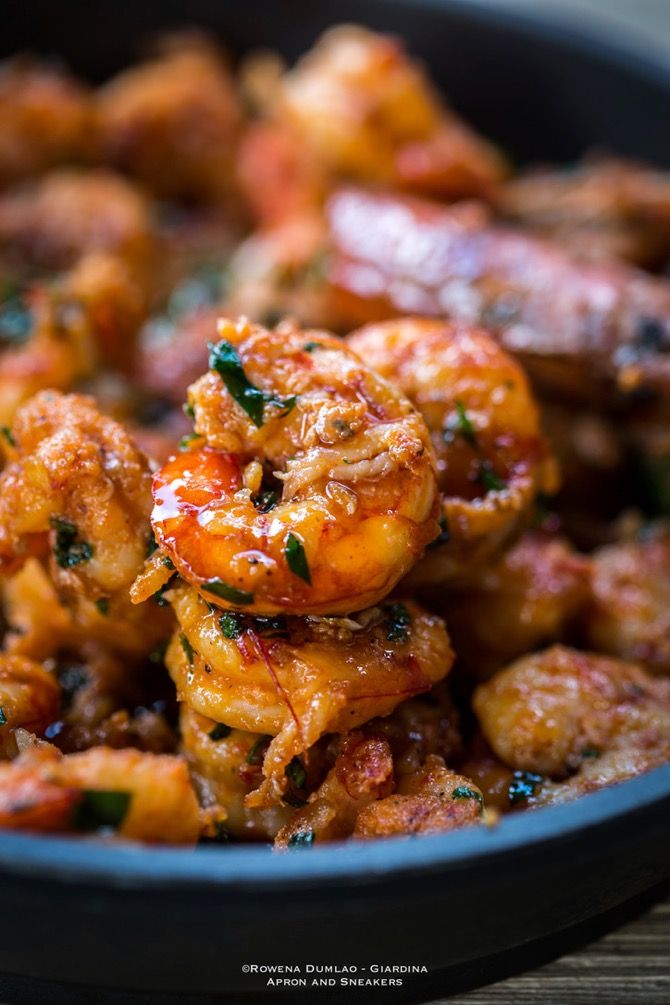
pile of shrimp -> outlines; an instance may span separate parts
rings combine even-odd
[[[568,172],[552,165],[515,172],[505,156],[452,109],[402,41],[355,25],[332,28],[291,68],[273,53],[250,54],[234,70],[217,43],[196,31],[166,36],[137,63],[95,89],[61,66],[25,54],[0,65],[0,828],[187,846],[256,841],[282,849],[495,826],[501,817],[576,799],[670,762],[670,188],[670,176],[651,166],[599,153]]]

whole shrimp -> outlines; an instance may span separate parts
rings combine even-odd
[[[537,494],[555,489],[556,478],[546,442],[541,434],[537,407],[523,370],[485,331],[460,324],[410,317],[370,325],[348,336],[347,343],[370,366],[405,393],[421,412],[429,429],[437,460],[438,484],[441,494],[441,535],[411,574],[412,582],[422,584],[471,578],[478,568],[506,547],[529,520]]]
[[[19,409],[6,449],[8,462],[0,477],[0,573],[7,576],[19,570],[28,557],[37,557],[46,562],[60,598],[67,604],[77,625],[93,637],[121,650],[149,651],[165,628],[166,620],[160,611],[149,612],[132,606],[128,592],[153,542],[149,521],[151,476],[146,460],[121,425],[99,413],[90,397],[43,391]]]
[[[154,477],[152,523],[158,542],[182,576],[214,604],[260,614],[339,614],[373,605],[388,594],[438,532],[435,463],[425,423],[407,399],[379,377],[337,339],[323,332],[304,332],[286,322],[273,331],[245,323],[220,322],[221,341],[211,345],[210,371],[189,388],[189,405],[195,415],[195,437],[192,448],[171,459]]]
[[[17,746],[14,731],[19,728],[41,735],[47,725],[57,717],[60,701],[60,689],[56,677],[40,664],[20,655],[0,654],[0,758],[11,758],[17,754]]]
[[[122,838],[153,843],[194,844],[201,832],[200,811],[185,762],[179,757],[146,753],[135,750],[114,750],[107,747],[94,747],[82,752],[63,756],[49,744],[29,745],[13,763],[0,765],[0,828],[35,831],[68,832],[112,831]]]
[[[180,629],[174,636],[166,654],[166,663],[177,688],[177,696],[198,713],[237,729],[263,734],[269,737],[261,759],[266,782],[257,801],[281,792],[285,783],[284,771],[294,757],[305,753],[323,734],[348,730],[376,716],[386,716],[405,699],[426,692],[450,670],[453,657],[443,622],[410,602],[389,602],[350,618],[256,618],[217,610],[188,585],[175,585],[165,595],[175,609]]]
[[[562,801],[633,776],[667,761],[670,754],[670,681],[652,676],[634,664],[557,645],[538,653],[524,656],[475,690],[473,705],[484,736],[500,759],[517,773],[518,790],[532,803]]]

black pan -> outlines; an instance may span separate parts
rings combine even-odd
[[[4,1002],[61,1002],[352,1001],[411,1002],[473,986],[535,964],[622,918],[623,905],[642,902],[670,880],[670,766],[569,805],[508,817],[497,827],[423,838],[295,850],[281,855],[260,847],[204,848],[195,852],[117,846],[79,840],[0,834],[0,999]],[[162,27],[197,23],[217,31],[235,51],[269,45],[292,57],[307,48],[327,24],[350,19],[400,33],[426,62],[457,108],[519,160],[569,160],[596,145],[670,166],[670,68],[616,43],[562,28],[542,18],[507,14],[472,3],[346,1],[318,4],[304,0],[230,3],[219,0],[104,0],[81,4],[5,0],[0,47],[5,54],[24,47],[62,55],[78,70],[99,79],[136,57],[144,41]],[[302,966],[283,978],[301,981],[306,965],[350,967],[349,973],[307,974],[333,980],[333,987],[267,989],[268,975],[244,972],[246,964]],[[354,978],[403,982],[355,989],[341,982]],[[419,966],[422,973],[377,973],[372,968],[382,965]]]

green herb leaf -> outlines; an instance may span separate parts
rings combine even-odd
[[[303,351],[310,353],[314,352],[315,350],[323,347],[322,343],[315,341],[309,341],[303,345]]]
[[[259,737],[254,743],[250,749],[246,757],[246,763],[250,765],[258,765],[263,762],[265,751],[269,743],[271,738],[265,735]]]
[[[78,540],[78,530],[75,524],[64,518],[53,516],[50,522],[52,527],[56,532],[56,536],[54,548],[54,554],[57,564],[62,568],[70,568],[90,560],[93,554],[93,548],[88,542]]]
[[[601,751],[595,748],[585,747],[580,752],[582,758],[597,758],[601,756]]]
[[[184,632],[179,632],[179,641],[183,651],[188,661],[190,667],[193,667],[195,652],[190,642]]]
[[[389,617],[387,631],[387,640],[397,642],[404,642],[408,640],[409,636],[409,627],[411,624],[411,616],[405,605],[401,603],[397,603],[390,606]]]
[[[285,554],[288,566],[293,573],[311,586],[311,576],[308,563],[303,545],[299,538],[290,531],[286,540]]]
[[[214,741],[218,741],[229,736],[232,728],[222,723],[217,723],[208,733],[209,738]]]
[[[93,831],[102,828],[111,828],[118,829],[125,818],[133,795],[128,791],[105,790],[82,790],[81,799],[75,810],[74,819],[74,825],[77,829],[85,831]]]
[[[184,435],[178,442],[178,451],[183,452],[188,451],[193,444],[201,439],[200,435],[194,432]]]
[[[278,495],[276,491],[272,489],[268,489],[259,493],[252,497],[253,504],[257,511],[264,513],[268,512],[273,509],[277,503]]]
[[[455,788],[452,793],[452,800],[469,799],[476,800],[483,807],[483,797],[481,793],[466,785],[462,785]]]
[[[24,299],[18,286],[13,285],[3,290],[2,301],[0,305],[0,344],[16,346],[26,342],[30,335],[33,327],[31,309]]]
[[[501,491],[505,489],[505,483],[495,472],[490,462],[486,460],[480,463],[477,476],[477,480],[482,487],[487,491]]]
[[[443,436],[446,442],[450,442],[454,439],[456,435],[459,435],[473,447],[478,447],[478,439],[476,430],[472,421],[468,415],[465,407],[461,401],[456,400],[454,404],[456,413],[456,418],[450,421],[444,431]]]
[[[168,601],[164,595],[170,588],[175,578],[174,574],[169,580],[165,583],[154,593],[153,598],[159,607],[164,607],[168,605]]]
[[[8,720],[4,709],[1,705],[0,708],[0,726],[3,725],[7,724]]]
[[[291,848],[304,848],[312,846],[315,841],[315,835],[313,830],[309,829],[302,831],[298,831],[295,833],[288,839],[287,846]]]
[[[14,447],[16,446],[16,441],[11,430],[8,426],[4,425],[0,427],[0,432],[5,440],[9,446]]]
[[[287,414],[295,405],[297,400],[296,396],[284,398],[262,391],[249,381],[244,371],[239,355],[234,347],[226,339],[216,343],[209,343],[209,367],[220,375],[227,389],[236,402],[240,405],[258,428],[262,427],[264,420],[264,408],[266,404],[279,406]]]
[[[219,626],[224,637],[231,639],[236,639],[240,637],[244,631],[240,615],[233,612],[225,612],[219,618]]]
[[[101,615],[106,616],[109,614],[109,599],[105,597],[101,597],[95,601],[95,605],[97,609]]]
[[[227,602],[239,605],[247,605],[253,603],[254,599],[254,594],[232,586],[217,578],[209,581],[202,584],[201,588],[205,591],[226,600]]]
[[[155,552],[158,547],[158,545],[152,532],[147,542],[146,553],[147,558],[151,556]]]
[[[516,805],[525,802],[535,794],[537,788],[542,784],[543,780],[542,776],[536,773],[520,771],[513,772],[513,778],[508,787],[508,797],[511,805]]]
[[[194,406],[188,401],[183,403],[182,410],[185,416],[191,419],[195,419],[195,411]]]
[[[285,776],[299,789],[303,789],[307,779],[307,772],[301,760],[298,756],[294,756],[290,763],[285,767]]]

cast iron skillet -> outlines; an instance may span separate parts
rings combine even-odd
[[[563,951],[574,934],[589,935],[621,917],[621,906],[669,881],[670,766],[570,805],[509,817],[493,830],[478,829],[441,836],[299,850],[280,855],[260,847],[203,848],[197,852],[123,847],[66,839],[0,834],[0,993],[3,1002],[233,1001],[353,1001],[359,994],[332,975],[334,989],[267,991],[264,976],[243,973],[244,964],[336,965],[360,968],[356,977],[372,978],[374,964],[425,965],[428,974],[385,975],[403,980],[403,987],[366,987],[359,995],[367,1001],[417,1001],[494,979]],[[327,24],[350,19],[397,32],[420,54],[459,110],[519,159],[569,160],[598,145],[670,166],[670,69],[596,35],[586,36],[534,16],[516,16],[468,2],[341,0],[325,4],[294,0],[247,0],[242,4],[210,0],[101,0],[87,5],[5,0],[0,46],[4,54],[24,47],[62,55],[79,71],[98,79],[132,60],[156,29],[196,23],[217,31],[237,53],[253,46],[273,46],[292,58],[307,48]]]

